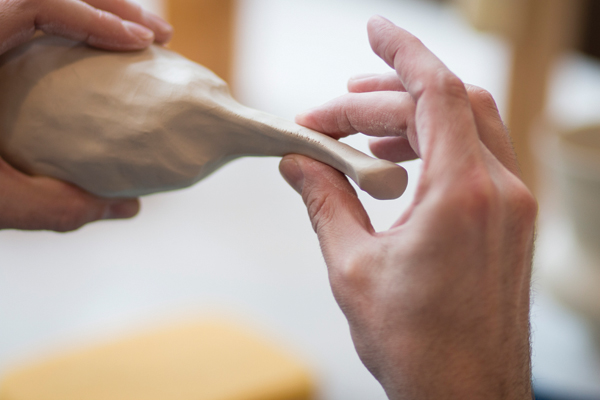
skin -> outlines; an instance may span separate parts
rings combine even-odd
[[[493,398],[530,399],[529,294],[536,202],[519,178],[517,164],[507,134],[490,94],[480,89],[466,86],[414,37],[379,16],[368,22],[372,49],[396,71],[392,74],[362,77],[349,81],[349,94],[299,116],[296,122],[339,138],[357,132],[379,137],[370,144],[375,155],[396,162],[421,157],[424,168],[413,204],[388,231],[376,233],[354,191],[343,174],[323,164],[298,155],[286,156],[279,166],[284,177],[301,194],[322,247],[334,294],[348,320],[358,354],[392,399],[488,399]],[[154,41],[167,42],[172,29],[156,17],[123,0],[0,0],[0,53],[29,39],[37,30],[81,40],[93,46],[119,51],[142,49]],[[132,217],[140,207],[136,199],[112,200],[96,198],[68,184],[47,178],[25,176],[0,159],[0,228],[71,230],[98,219]]]
[[[301,194],[322,248],[335,298],[348,319],[353,340],[360,358],[382,385],[390,399],[531,399],[529,327],[530,279],[537,202],[521,180],[509,137],[491,96],[482,89],[465,85],[415,37],[381,17],[373,17],[367,26],[373,51],[395,70],[392,74],[362,76],[348,81],[350,93],[298,116],[298,123],[338,138],[359,132],[376,137],[370,146],[376,156],[397,162],[419,157],[423,160],[421,178],[412,204],[386,232],[375,232],[364,209],[346,178],[334,169],[300,155],[288,155],[281,161],[280,170],[285,179]]]
[[[38,31],[61,36],[71,39],[85,42],[91,46],[114,51],[129,51],[140,50],[154,43],[167,43],[172,35],[172,27],[159,17],[144,10],[137,4],[124,0],[89,0],[85,2],[78,0],[0,0],[0,54],[28,40]],[[87,223],[101,219],[130,218],[137,214],[140,206],[138,199],[105,199],[96,197],[69,184],[45,177],[31,177],[16,170],[0,158],[0,229],[43,229],[63,232],[77,229]]]

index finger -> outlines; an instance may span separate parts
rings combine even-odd
[[[403,85],[416,103],[416,119],[415,123],[419,146],[419,152],[426,168],[437,166],[436,170],[442,175],[459,173],[475,163],[483,163],[483,156],[467,92],[463,82],[455,75],[428,49],[417,38],[380,16],[370,18],[368,26],[370,44],[374,52],[395,69]]]

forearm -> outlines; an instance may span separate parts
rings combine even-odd
[[[408,346],[416,349],[412,351],[404,351],[394,354],[389,366],[381,369],[382,374],[377,377],[390,399],[414,400],[431,399],[531,399],[531,384],[530,357],[528,335],[524,335],[517,343],[500,345],[494,352],[474,346],[462,346],[445,343],[441,340],[437,343],[422,343],[422,339]]]

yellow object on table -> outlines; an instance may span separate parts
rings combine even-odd
[[[267,342],[235,326],[218,322],[213,322],[178,327],[132,337],[104,345],[66,354],[23,368],[8,375],[0,386],[0,400],[307,400],[312,398],[313,388],[309,374],[303,365]]]

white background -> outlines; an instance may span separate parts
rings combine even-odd
[[[142,213],[134,220],[95,223],[70,233],[0,231],[0,376],[14,364],[42,352],[50,352],[145,327],[217,313],[242,321],[294,352],[313,369],[323,400],[384,399],[383,391],[358,360],[348,333],[347,323],[331,296],[324,263],[301,200],[277,173],[278,159],[238,159],[190,189],[143,198]],[[302,1],[248,0],[240,1],[236,63],[235,92],[240,102],[291,119],[299,112],[344,93],[347,77],[361,72],[388,72],[388,67],[369,50],[365,26],[370,15],[381,14],[419,36],[463,80],[489,89],[503,108],[509,58],[507,46],[498,38],[473,32],[454,10],[416,1],[354,0]],[[552,301],[538,284],[534,309],[534,367],[537,381],[545,388],[600,394],[598,361],[580,321]],[[567,74],[585,70],[592,80],[598,71],[577,59],[568,59],[558,73],[555,92],[560,92],[552,106],[564,113],[570,107],[582,112],[568,97],[581,98],[581,90],[595,99],[588,80],[578,86]],[[387,229],[410,202],[420,163],[407,163],[411,181],[407,194],[395,201],[377,201],[361,195],[377,229]],[[551,258],[564,234],[560,224],[542,224],[541,260]],[[347,141],[366,152],[366,140],[358,136]],[[157,2],[147,4],[160,12]]]

